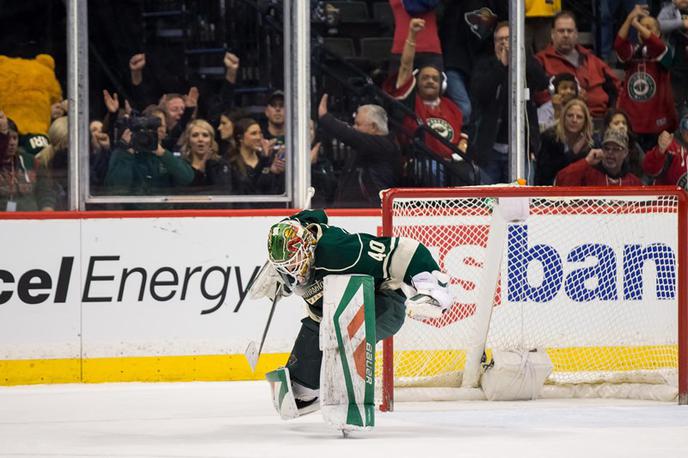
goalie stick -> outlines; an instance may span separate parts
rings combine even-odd
[[[250,341],[244,354],[253,372],[254,372],[264,345],[269,328],[272,320],[277,303],[281,295],[282,284],[278,282],[272,304],[258,349],[255,341]]]

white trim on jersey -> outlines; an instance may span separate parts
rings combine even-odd
[[[404,237],[398,237],[398,244],[390,263],[389,270],[390,274],[389,279],[384,282],[384,289],[389,289],[393,290],[401,288],[405,285],[404,281],[404,277],[414,254],[419,244],[419,241]],[[408,293],[404,291],[406,295]]]

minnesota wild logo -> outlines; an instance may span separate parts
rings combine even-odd
[[[449,122],[443,119],[437,118],[428,118],[426,122],[428,126],[439,134],[444,138],[451,141],[454,137],[454,129]]]
[[[498,21],[498,16],[490,9],[486,7],[483,7],[479,9],[465,13],[464,18],[472,33],[474,33],[480,40],[484,40],[491,36]]]
[[[657,86],[655,81],[651,76],[651,75],[645,72],[637,72],[630,76],[627,82],[627,88],[630,99],[637,102],[643,102],[649,100],[655,95]]]

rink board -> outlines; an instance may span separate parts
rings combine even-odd
[[[119,213],[87,213],[2,215],[0,231],[4,240],[23,241],[6,245],[0,266],[0,385],[77,382],[203,380],[241,380],[262,378],[264,373],[285,362],[306,311],[302,300],[294,296],[283,300],[277,309],[255,375],[250,369],[243,355],[249,340],[259,341],[271,306],[269,300],[252,301],[245,296],[249,280],[265,260],[268,227],[294,211],[278,210],[270,211],[234,211]],[[353,232],[378,232],[381,219],[379,210],[332,210],[331,222]]]
[[[218,211],[126,213],[92,213],[1,215],[0,230],[4,240],[22,241],[6,246],[0,267],[0,385],[39,383],[141,381],[239,380],[262,378],[265,372],[284,364],[305,313],[304,302],[296,296],[285,299],[278,305],[256,373],[251,371],[242,353],[250,341],[259,341],[270,309],[269,300],[252,301],[245,297],[248,281],[264,262],[267,229],[272,223],[291,213],[287,210],[266,211]],[[666,336],[675,339],[676,314],[671,301],[653,299],[657,276],[654,269],[646,269],[642,277],[647,297],[642,301],[624,301],[624,307],[650,307],[653,313],[666,316],[666,326],[654,330],[653,337],[640,348],[627,347],[625,342],[603,340],[610,333],[591,322],[584,332],[591,339],[578,346],[559,342],[567,360],[584,361],[588,352],[641,354],[670,346],[666,353],[671,362],[676,360],[675,344],[661,340]],[[380,233],[380,212],[375,210],[331,210],[331,223],[353,232]],[[609,304],[568,301],[547,302],[533,308],[538,314],[553,313],[564,320],[574,319],[583,307],[603,307]],[[429,246],[443,267],[447,256],[480,258],[485,249],[484,243],[455,240],[456,246],[445,252]],[[666,221],[643,243],[660,242],[676,248],[675,233],[669,229],[676,222]],[[554,247],[562,256],[586,241],[582,234],[580,239],[567,240]],[[452,352],[445,348],[418,348],[412,351],[399,346],[400,357],[414,358],[417,351]],[[456,298],[465,305],[475,301],[471,293],[453,285]],[[621,336],[634,331],[634,324],[618,320],[615,326]],[[480,277],[476,272],[449,271],[454,279]],[[643,369],[646,358],[638,358],[637,365],[624,358],[628,370]],[[617,225],[633,223],[630,214]],[[531,232],[531,245],[538,243],[536,232]],[[616,272],[621,283],[623,272]],[[566,368],[574,372],[581,367]]]

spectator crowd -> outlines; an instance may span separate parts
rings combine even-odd
[[[324,89],[315,92],[310,151],[305,152],[311,163],[313,187],[320,204],[338,207],[376,207],[381,189],[410,184],[413,162],[420,159],[409,153],[420,144],[429,152],[444,185],[453,185],[450,175],[469,162],[477,166],[480,185],[510,182],[509,166],[515,147],[509,144],[510,32],[507,0],[419,1],[388,0],[395,23],[385,78],[377,89],[388,96],[388,105],[374,101],[359,105],[351,122],[338,118]],[[560,0],[526,0],[526,68],[528,144],[529,185],[592,186],[659,184],[686,186],[688,139],[688,0],[666,1],[654,18],[646,1],[601,1],[600,50],[580,44],[577,16],[563,7]],[[221,58],[224,72],[219,91],[203,91],[192,85],[182,93],[162,93],[149,72],[146,53],[131,53],[126,98],[109,88],[102,89],[103,114],[90,122],[89,177],[90,194],[127,196],[192,195],[283,195],[288,188],[289,149],[285,137],[286,95],[277,87],[265,94],[262,113],[235,105],[241,65],[240,52],[225,52]],[[69,158],[67,103],[60,96],[44,114],[50,125],[35,149],[26,138],[33,135],[13,120],[12,106],[0,107],[0,208],[9,211],[63,210],[67,208]],[[335,169],[322,138],[345,144],[350,155]],[[315,11],[337,14],[333,5],[314,1]],[[611,15],[620,8],[626,18],[615,24]],[[257,203],[232,206],[257,207]]]
[[[663,4],[657,17],[652,16],[647,2],[640,0],[622,2],[607,0],[599,2],[602,21],[600,51],[580,44],[576,14],[562,8],[561,1],[526,1],[526,82],[530,96],[526,106],[528,141],[524,146],[528,154],[530,184],[563,186],[661,184],[684,185],[686,173],[685,154],[688,136],[688,101],[686,97],[686,65],[688,61],[688,0],[674,0]],[[507,1],[469,0],[460,2],[396,2],[395,48],[401,50],[400,63],[383,87],[392,96],[402,101],[415,94],[413,109],[416,118],[442,135],[479,166],[482,185],[510,182],[509,164],[515,149],[509,143],[509,94],[510,32]],[[427,143],[446,162],[463,161],[465,157],[451,153],[445,145]],[[426,51],[422,61],[413,62],[414,48],[424,42]],[[441,60],[427,58],[427,50],[434,51],[439,47]],[[624,13],[625,19],[614,25],[614,12]]]

